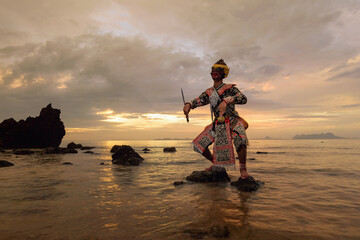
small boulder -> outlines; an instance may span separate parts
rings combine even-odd
[[[174,147],[167,147],[163,149],[163,152],[176,152],[176,148]]]
[[[0,160],[0,167],[7,167],[14,166],[14,164],[5,160]]]
[[[229,182],[230,180],[230,179],[226,171],[195,171],[190,175],[185,178],[189,181],[198,182]]]
[[[68,144],[67,147],[69,149],[78,149],[82,147],[82,144],[77,144],[73,142],[72,142]]]
[[[239,189],[237,190],[248,192],[256,191],[261,187],[259,186],[264,185],[264,182],[260,181],[261,180],[256,180],[251,176],[246,179],[242,179],[240,176],[239,179],[237,181],[233,182],[231,182],[231,185],[236,187]]]
[[[13,154],[18,155],[27,155],[34,154],[34,152],[30,150],[24,149],[18,149],[20,150],[15,150],[14,149]]]
[[[268,154],[268,152],[257,151],[256,154]]]
[[[177,181],[172,184],[175,186],[183,185],[185,183],[182,181]]]
[[[65,162],[61,164],[65,165],[73,165],[73,163],[69,162]]]
[[[256,160],[256,158],[249,158],[246,160]]]
[[[142,150],[144,153],[148,153],[150,150],[151,149],[145,148]]]
[[[105,163],[103,162],[101,162],[100,165],[105,165]]]
[[[79,152],[75,149],[71,149],[58,147],[49,147],[45,149],[45,154],[64,154],[71,153],[75,154],[73,153],[77,153]]]
[[[115,153],[120,147],[120,145],[114,145],[110,151],[111,153]]]
[[[144,159],[136,152],[134,150],[131,146],[126,145],[122,145],[121,147],[120,145],[116,152],[112,155],[112,162],[113,164],[130,165],[139,165]]]

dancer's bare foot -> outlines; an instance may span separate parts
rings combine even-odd
[[[246,179],[250,176],[247,172],[246,168],[242,168],[244,169],[240,169],[241,179]]]
[[[206,171],[212,171],[212,167],[214,166],[211,166],[205,169],[203,170]]]

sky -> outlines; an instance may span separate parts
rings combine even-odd
[[[61,1],[47,0],[0,0],[0,121],[13,117],[17,121],[32,116],[37,116],[42,108],[51,102],[53,107],[61,110],[61,118],[66,128],[65,140],[143,140],[165,138],[195,138],[211,121],[209,105],[190,111],[190,123],[187,123],[182,111],[183,105],[181,94],[181,87],[188,102],[213,85],[210,73],[211,66],[222,57],[230,68],[229,76],[225,79],[224,83],[234,83],[248,98],[247,104],[236,106],[237,111],[250,124],[247,133],[250,140],[267,137],[290,139],[296,134],[331,133],[348,138],[360,138],[360,14],[360,1],[304,0],[219,0],[187,0],[179,1],[157,0],[65,0]]]

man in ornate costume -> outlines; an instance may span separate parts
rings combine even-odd
[[[240,163],[240,172],[242,180],[249,177],[246,167],[246,157],[248,141],[245,131],[248,126],[247,122],[241,118],[235,109],[235,104],[247,104],[247,97],[239,91],[234,84],[227,84],[223,83],[223,79],[227,77],[229,69],[222,58],[212,66],[211,75],[214,82],[213,87],[209,88],[198,97],[190,102],[185,103],[183,110],[187,117],[191,109],[210,104],[213,123],[205,127],[204,131],[193,140],[194,150],[200,153],[214,164],[205,170],[216,170],[222,167],[235,166],[234,144]],[[213,154],[210,151],[208,147],[214,143]]]

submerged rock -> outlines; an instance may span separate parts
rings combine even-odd
[[[246,160],[256,160],[256,158],[249,158]]]
[[[177,181],[172,184],[175,186],[183,185],[185,183],[182,181]]]
[[[0,167],[7,167],[14,166],[14,164],[5,160],[0,160]]]
[[[257,150],[256,154],[268,154],[268,152],[258,151]]]
[[[0,147],[7,148],[35,148],[58,147],[60,144],[65,133],[65,128],[63,123],[60,119],[61,110],[52,108],[51,103],[47,107],[42,109],[39,116],[35,117],[29,117],[25,120],[16,121],[12,118],[4,120],[0,125]]]
[[[65,165],[73,165],[73,163],[69,162],[65,162],[61,164]]]
[[[68,144],[67,147],[69,149],[78,149],[82,147],[82,144],[77,144],[73,142],[72,142]]]
[[[190,175],[185,178],[189,181],[198,182],[229,182],[230,180],[230,179],[226,171],[195,171]]]
[[[264,185],[264,182],[260,181],[261,180],[256,180],[251,176],[246,179],[241,179],[241,177],[236,181],[235,182],[231,182],[231,185],[236,187],[239,189],[237,190],[249,192],[256,191],[262,186],[260,185]]]
[[[79,152],[78,151],[74,149],[63,148],[59,147],[50,147],[46,148],[44,153],[47,154],[66,154],[70,153],[74,154]]]
[[[117,150],[112,156],[112,162],[113,164],[130,165],[140,165],[141,162],[145,160],[136,152],[134,150],[131,146],[125,145],[121,145],[123,146],[119,146]]]
[[[13,154],[18,155],[27,155],[34,154],[34,152],[30,150],[24,149],[18,149],[20,150],[15,150],[14,149]]]
[[[163,152],[176,152],[176,148],[174,147],[167,147],[163,149]]]

